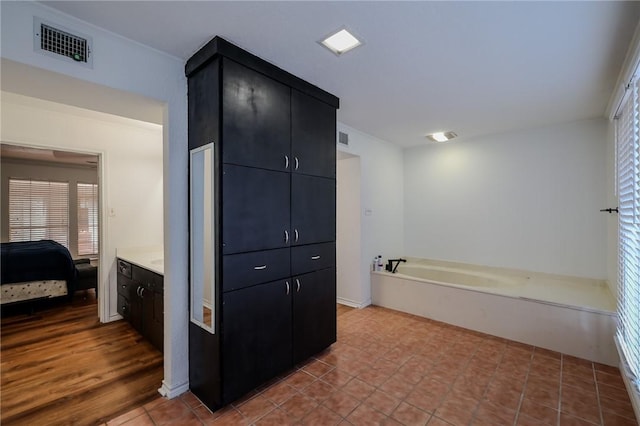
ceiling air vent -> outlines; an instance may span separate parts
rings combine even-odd
[[[348,134],[343,132],[339,132],[338,135],[338,142],[343,145],[348,146],[349,144],[348,138]]]
[[[34,46],[36,50],[48,55],[86,66],[92,67],[92,59],[91,50],[92,38],[72,32],[57,25],[46,22],[38,18],[34,18]]]

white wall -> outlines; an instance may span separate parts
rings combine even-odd
[[[337,164],[337,218],[336,222],[337,238],[336,242],[337,296],[339,302],[345,304],[353,306],[359,306],[362,300],[361,241],[361,218],[362,214],[361,203],[361,162],[360,157],[339,152]]]
[[[607,261],[607,279],[613,295],[617,296],[618,243],[618,214],[607,214],[606,225],[607,223],[607,241],[606,245]],[[618,207],[618,202],[616,190],[616,168],[615,129],[615,122],[607,121],[606,150],[606,173],[607,179],[606,183],[607,207]]]
[[[388,142],[381,140],[338,122],[338,130],[349,134],[349,146],[338,145],[338,150],[359,156],[361,164],[361,206],[360,273],[361,281],[358,294],[352,292],[354,305],[365,306],[371,303],[370,267],[373,257],[381,254],[385,259],[404,255],[403,242],[403,156],[401,148]]]
[[[93,83],[103,90],[104,95],[126,93],[157,100],[164,104],[163,137],[164,248],[165,252],[164,272],[165,326],[165,368],[162,392],[172,397],[188,389],[188,283],[187,265],[188,261],[187,196],[187,89],[183,61],[113,34],[51,9],[42,3],[32,2],[0,2],[1,23],[0,54],[3,58],[32,67],[62,74],[75,80]],[[41,18],[92,37],[94,57],[93,68],[88,68],[37,53],[33,49],[33,19],[35,15]],[[37,92],[48,93],[50,88],[47,80],[29,80],[30,96],[38,96]],[[65,94],[73,93],[74,87],[69,87]],[[118,101],[118,95],[109,98]],[[6,83],[3,75],[3,90]],[[126,208],[120,212],[126,214]]]
[[[405,246],[407,254],[412,256],[603,279],[607,277],[606,232],[607,216],[598,210],[607,207],[606,186],[606,122],[603,118],[559,125],[414,148],[405,151]]]
[[[69,164],[58,164],[6,158],[2,157],[0,161],[1,186],[0,191],[0,241],[5,242],[9,241],[9,178],[18,178],[47,181],[67,182],[69,184],[68,201],[69,214],[68,221],[68,248],[73,258],[84,257],[78,255],[78,226],[77,203],[77,183],[98,183],[98,175],[96,167],[91,167]]]

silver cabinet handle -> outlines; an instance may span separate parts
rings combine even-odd
[[[319,255],[315,255],[317,256],[313,256],[312,255],[311,260],[316,260],[320,259],[321,256]]]
[[[299,166],[299,161],[297,156],[295,157],[294,158],[295,165],[294,170],[298,170]]]
[[[294,280],[296,281],[296,285],[297,287],[296,291],[298,292],[300,291],[300,287],[301,287],[299,279]]]
[[[285,169],[288,169],[289,167],[289,159],[288,155],[284,155],[285,161]]]
[[[298,242],[299,237],[299,233],[297,229],[294,229],[294,242]]]
[[[141,287],[139,285],[136,290],[137,295],[140,296],[140,291]]]
[[[289,295],[290,293],[290,285],[288,281],[284,282],[286,283],[286,294]]]
[[[142,287],[140,289],[140,297],[144,297],[143,294],[145,289],[146,288]]]
[[[263,270],[267,268],[267,265],[262,265],[260,266],[256,266],[252,269],[257,270]]]
[[[289,233],[286,229],[284,232],[284,240],[285,244],[289,242]]]

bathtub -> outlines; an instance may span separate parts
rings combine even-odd
[[[489,334],[556,351],[608,365],[617,365],[619,358],[616,351],[614,340],[616,324],[616,303],[605,281],[575,277],[412,258],[408,258],[408,262],[400,264],[395,275],[388,272],[371,272],[372,304],[405,312]]]

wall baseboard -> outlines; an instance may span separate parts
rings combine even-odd
[[[162,396],[167,398],[172,399],[188,391],[189,389],[189,383],[185,383],[180,385],[173,388],[170,387],[165,380],[163,379],[161,388],[158,389],[158,391]]]
[[[365,307],[371,305],[371,300],[369,299],[368,301],[362,302],[358,302],[351,300],[343,298],[338,297],[337,299],[337,303],[351,307],[360,309]]]

